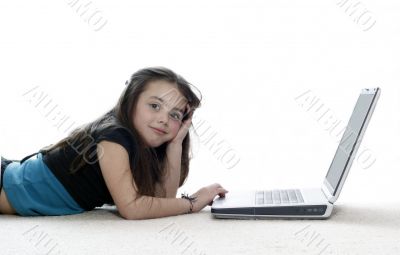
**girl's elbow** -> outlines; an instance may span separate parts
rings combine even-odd
[[[142,214],[129,212],[119,211],[120,216],[124,219],[127,220],[140,220],[145,219],[147,218],[143,215]]]
[[[138,217],[131,212],[133,211],[128,209],[124,209],[120,208],[122,209],[118,209],[119,214],[121,217],[122,218],[128,220],[134,220],[138,218]]]

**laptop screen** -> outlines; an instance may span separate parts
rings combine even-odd
[[[326,179],[330,185],[333,189],[333,196],[335,196],[347,166],[352,163],[350,160],[353,160],[352,155],[356,153],[355,149],[357,142],[360,143],[360,135],[363,129],[366,128],[365,123],[376,95],[376,93],[361,93],[356,104],[347,126],[338,147],[327,174]]]

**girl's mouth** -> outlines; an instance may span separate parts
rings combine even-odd
[[[151,129],[152,129],[158,134],[165,134],[167,133],[162,130],[155,128],[151,127]]]

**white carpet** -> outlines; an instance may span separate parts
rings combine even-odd
[[[400,204],[366,206],[366,204],[352,205],[337,203],[332,216],[329,220],[224,220],[212,218],[209,206],[199,213],[188,215],[182,215],[157,219],[137,221],[127,221],[116,215],[115,207],[103,207],[83,214],[67,216],[23,217],[8,215],[0,215],[0,255],[47,254],[205,254],[351,254],[400,254]]]

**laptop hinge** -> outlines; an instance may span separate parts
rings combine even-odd
[[[327,186],[323,186],[321,189],[324,195],[328,201],[329,203],[333,204],[333,202],[331,202],[332,195],[330,193],[326,187]]]

